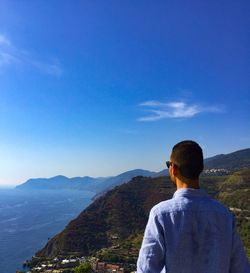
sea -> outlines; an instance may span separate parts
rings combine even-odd
[[[80,212],[90,204],[91,200],[95,193],[86,191],[68,190],[31,190],[9,189],[0,189],[0,273],[14,273],[18,270],[27,271],[22,266],[23,262],[30,258],[47,243],[49,239],[64,229],[69,222],[78,216]]]

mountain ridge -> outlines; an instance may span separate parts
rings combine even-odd
[[[152,177],[158,176],[158,172],[153,172],[141,169],[135,169],[133,170],[127,171],[117,175],[118,176],[104,177],[100,177],[96,178],[88,176],[80,177],[75,177],[69,178],[63,175],[59,175],[49,178],[33,178],[29,179],[21,185],[16,186],[17,189],[40,189],[38,190],[47,189],[53,190],[64,189],[68,189],[83,190],[92,191],[98,193],[109,190],[115,186],[122,184],[127,182],[136,176],[145,176],[149,177],[154,176]],[[159,172],[159,175],[162,175],[162,172]]]
[[[207,158],[204,160],[204,164],[206,169],[211,168],[220,168],[227,169],[231,171],[244,168],[250,166],[250,148],[246,148],[246,149],[237,150],[237,151],[231,153],[225,154],[219,154],[212,157]]]
[[[67,178],[67,177],[62,175],[58,175],[50,178],[32,178],[21,184],[16,187],[18,189],[55,189],[57,190],[62,189],[66,189],[85,190],[94,192],[98,194],[105,192],[111,189],[116,186],[120,185],[127,182],[133,178],[137,176],[156,177],[164,176],[168,175],[168,170],[166,169],[158,172],[141,169],[135,169],[128,171],[124,172],[115,176],[107,177],[98,177],[96,178],[88,176]],[[230,171],[234,171],[240,169],[250,166],[250,148],[246,148],[227,154],[221,154],[211,157],[204,159],[204,165],[205,169],[222,169]]]

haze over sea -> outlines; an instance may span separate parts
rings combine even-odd
[[[65,190],[55,191],[44,190],[40,191],[32,191],[12,189],[0,189],[0,249],[0,273],[13,273],[18,269],[22,269],[22,262],[32,257],[32,255],[46,244],[47,240],[59,232],[89,204],[94,194],[93,192]]]

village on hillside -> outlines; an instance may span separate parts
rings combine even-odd
[[[136,272],[131,270],[137,266],[134,264],[114,263],[102,261],[95,257],[88,258],[82,257],[72,257],[68,258],[64,257],[57,257],[53,259],[49,259],[38,261],[34,267],[28,261],[24,263],[24,268],[30,268],[28,272],[16,271],[16,273],[76,273],[75,269],[81,265],[88,263],[91,267],[89,272],[98,273],[124,273],[128,272],[132,273]],[[33,257],[33,260],[37,258]],[[128,271],[128,268],[132,269]],[[125,271],[125,267],[127,268]],[[79,272],[81,271],[76,271]]]

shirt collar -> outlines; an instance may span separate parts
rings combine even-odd
[[[179,189],[174,193],[173,198],[180,197],[206,197],[208,196],[206,192],[202,189],[185,188],[181,188],[183,189]]]

